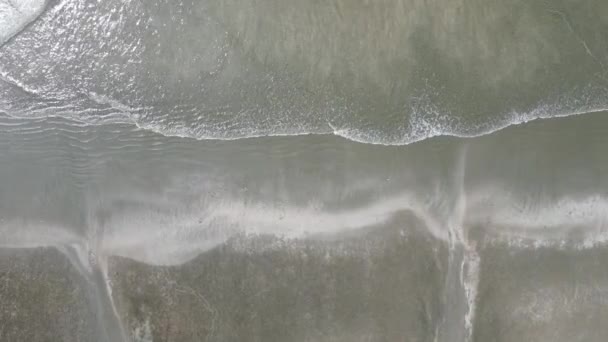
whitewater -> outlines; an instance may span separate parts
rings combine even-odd
[[[325,2],[290,0],[158,1],[0,0],[0,281],[0,341],[201,341],[365,341],[398,340],[433,341],[537,341],[606,340],[604,299],[608,283],[603,267],[608,257],[608,44],[608,7],[605,2],[460,0],[336,0]]]

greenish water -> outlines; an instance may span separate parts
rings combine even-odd
[[[608,6],[601,1],[478,1],[358,0],[321,3],[313,1],[108,1],[101,3],[68,0],[19,2],[0,1],[0,341],[604,341],[604,300],[608,197],[608,43]]]

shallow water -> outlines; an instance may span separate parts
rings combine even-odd
[[[406,0],[309,2],[293,1],[203,1],[199,2],[125,1],[88,2],[71,0],[23,3],[0,1],[0,285],[0,341],[441,341],[604,340],[602,298],[606,281],[601,270],[608,238],[608,82],[607,7],[604,2],[540,1],[428,1]]]

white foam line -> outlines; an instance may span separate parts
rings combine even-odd
[[[37,95],[40,91],[25,84],[16,79],[10,75],[5,71],[1,69],[0,70],[0,80],[1,80],[28,93],[32,95]],[[8,112],[7,115],[11,115]]]
[[[461,282],[463,285],[464,293],[467,303],[467,311],[464,315],[466,336],[465,337],[465,341],[472,341],[473,339],[474,326],[476,307],[476,302],[478,291],[479,278],[480,258],[474,247],[466,246],[464,252],[464,254],[461,266]]]
[[[142,197],[129,198],[140,205],[128,211],[116,213],[100,227],[94,230],[96,235],[88,239],[97,252],[107,256],[114,255],[126,257],[151,264],[167,265],[181,264],[203,252],[219,245],[235,234],[267,234],[289,239],[313,237],[318,234],[334,234],[381,224],[390,219],[399,212],[409,210],[424,222],[430,233],[440,240],[447,240],[445,225],[435,219],[418,197],[412,194],[403,194],[377,200],[363,206],[338,210],[325,210],[321,205],[295,206],[276,206],[272,204],[250,204],[237,199],[229,199],[219,200],[210,206],[209,203],[192,203],[186,208],[166,200],[152,201],[148,198]],[[40,242],[26,244],[32,246],[66,244],[72,241],[64,238],[52,241],[43,233],[36,237]],[[21,223],[17,222],[5,231],[17,235],[19,239],[15,244],[23,247],[26,240],[20,230]],[[31,229],[33,235],[38,232],[44,232],[44,227],[36,227]],[[55,238],[61,234],[48,233]],[[94,217],[89,220],[93,225],[96,221]]]
[[[210,207],[187,211],[168,212],[144,211],[132,212],[110,220],[106,225],[110,230],[104,232],[100,249],[109,255],[118,255],[153,264],[171,265],[184,263],[201,253],[217,246],[236,234],[261,235],[267,234],[287,239],[309,238],[324,234],[334,234],[369,227],[387,222],[399,212],[409,210],[425,223],[432,235],[441,240],[447,240],[447,234],[438,221],[410,195],[402,195],[374,202],[363,207],[332,211],[323,210],[314,206],[304,207],[286,207],[282,208],[269,205],[249,204],[236,200],[224,200]]]
[[[183,128],[166,128],[160,127],[160,125],[133,120],[129,123],[133,123],[139,129],[161,135],[165,137],[173,137],[187,139],[191,139],[201,141],[206,140],[233,141],[247,139],[253,139],[269,137],[291,137],[315,135],[332,135],[331,131],[323,132],[314,132],[304,131],[300,132],[270,133],[266,134],[262,133],[256,134],[257,133],[252,133],[245,135],[236,135],[232,137],[228,136],[204,135],[198,135],[191,132],[197,129],[181,127]]]
[[[588,109],[576,111],[548,114],[544,105],[527,114],[511,113],[512,119],[510,120],[505,119],[500,123],[488,129],[483,130],[477,133],[461,133],[450,130],[442,130],[438,128],[433,128],[429,134],[418,137],[409,137],[393,142],[387,142],[364,137],[369,133],[362,134],[358,133],[356,129],[347,128],[343,129],[334,129],[333,134],[355,142],[374,145],[393,146],[398,146],[407,145],[435,137],[443,136],[447,136],[459,138],[475,138],[492,134],[512,126],[516,126],[530,122],[540,120],[544,120],[596,113],[608,110],[608,106],[595,106]]]
[[[118,326],[120,330],[120,334],[124,342],[129,341],[127,337],[126,330],[123,325],[123,321],[120,316],[116,305],[113,297],[112,284],[108,272],[107,256],[103,253],[97,253],[97,264],[101,273],[102,278],[111,308],[113,314]]]
[[[363,207],[332,212],[320,210],[313,207],[296,208],[294,207],[278,208],[259,205],[248,205],[241,202],[225,202],[215,206],[209,211],[213,217],[246,226],[246,232],[256,234],[271,234],[289,238],[300,238],[317,234],[330,234],[359,229],[384,223],[393,217],[398,212],[408,210],[412,212],[427,225],[431,234],[440,240],[446,240],[447,236],[441,225],[430,215],[428,211],[419,204],[412,195],[406,194],[377,201],[367,206]]]
[[[400,212],[410,211],[422,221],[434,237],[443,241],[452,241],[468,250],[474,249],[464,232],[447,234],[449,230],[462,230],[464,226],[480,225],[487,229],[492,229],[500,241],[522,242],[534,240],[532,247],[546,246],[561,246],[573,248],[590,248],[608,243],[608,199],[598,195],[581,198],[565,198],[547,204],[546,207],[521,211],[513,206],[517,199],[496,202],[497,197],[484,190],[485,195],[468,195],[468,204],[462,204],[453,217],[444,222],[436,219],[440,213],[432,213],[411,194],[404,194],[376,201],[361,207],[330,211],[312,205],[303,207],[250,204],[237,200],[224,200],[205,208],[176,211],[139,210],[121,214],[106,223],[107,229],[100,232],[100,241],[95,252],[100,253],[96,257],[102,264],[107,256],[118,255],[153,264],[180,264],[207,250],[219,245],[235,234],[267,234],[289,239],[313,238],[320,234],[335,234],[384,224]],[[45,222],[11,221],[2,220],[0,224],[1,247],[14,248],[32,248],[44,246],[60,246],[83,245],[85,238],[66,229]],[[580,240],[572,240],[572,232],[580,233]],[[488,207],[488,195],[495,200]],[[456,222],[462,218],[464,223]]]
[[[39,222],[34,222],[22,220],[12,220],[0,219],[0,247],[5,248],[24,248],[53,247],[63,245],[79,245],[83,240],[83,238],[64,228],[53,224],[41,221]]]
[[[62,118],[83,124],[93,126],[108,124],[128,124],[133,125],[139,129],[168,137],[199,140],[208,140],[231,141],[269,137],[283,137],[317,135],[334,135],[352,141],[364,144],[391,146],[400,146],[407,145],[435,137],[446,136],[461,138],[475,138],[491,134],[512,126],[515,126],[538,120],[543,120],[589,114],[608,111],[608,105],[589,106],[576,111],[561,111],[558,105],[542,105],[527,113],[512,112],[508,118],[503,118],[497,123],[485,123],[480,126],[488,126],[472,133],[459,132],[453,127],[432,127],[424,135],[409,130],[404,137],[394,141],[388,141],[371,137],[372,133],[353,128],[339,128],[331,123],[327,123],[328,130],[310,131],[290,131],[271,133],[259,133],[237,134],[233,136],[229,136],[218,134],[200,134],[201,129],[194,127],[163,127],[159,124],[144,122],[136,112],[148,109],[149,108],[133,108],[123,104],[116,100],[94,93],[90,93],[89,98],[98,103],[108,105],[118,111],[121,119],[111,116],[111,120],[107,121],[99,118],[79,118],[74,115],[60,115],[48,114],[43,117]],[[0,69],[0,78],[21,88],[36,95],[36,90],[18,82]],[[31,117],[6,112],[7,116],[23,119],[40,119],[40,116]],[[418,123],[414,122],[410,124],[415,127]],[[378,135],[383,132],[374,132]]]
[[[316,135],[335,135],[351,141],[364,144],[388,146],[403,146],[441,136],[448,136],[460,138],[474,138],[488,135],[512,126],[515,126],[538,120],[543,120],[596,113],[608,110],[608,106],[599,106],[577,111],[558,113],[548,113],[546,106],[542,106],[526,114],[516,113],[511,113],[511,119],[505,119],[500,123],[477,133],[462,133],[456,132],[452,129],[443,130],[439,127],[435,127],[427,134],[418,137],[414,136],[408,136],[393,142],[388,142],[381,139],[374,139],[369,137],[371,133],[358,133],[358,129],[348,128],[337,128],[334,124],[328,123],[329,130],[326,132],[316,132],[312,131],[258,134],[253,133],[246,135],[227,136],[211,135],[198,135],[192,132],[197,129],[183,127],[181,128],[164,128],[159,125],[135,121],[132,122],[140,129],[159,134],[166,137],[174,137],[198,140],[211,140],[230,141],[268,137],[282,137]]]
[[[107,105],[114,109],[124,113],[131,113],[144,110],[149,108],[141,107],[131,107],[117,100],[104,95],[98,94],[91,91],[88,97],[95,102],[103,105]]]
[[[314,205],[299,207],[292,206],[280,207],[272,205],[250,204],[237,200],[223,200],[211,206],[175,211],[139,210],[118,215],[107,223],[107,231],[100,231],[100,243],[96,246],[97,258],[113,255],[119,255],[154,264],[180,264],[202,252],[218,245],[237,233],[254,234],[267,234],[289,239],[309,238],[321,234],[334,234],[384,224],[401,211],[410,211],[424,222],[430,233],[438,239],[455,243],[474,250],[464,232],[459,232],[465,226],[479,226],[491,230],[490,239],[495,233],[497,240],[523,244],[532,240],[531,247],[558,246],[573,248],[590,248],[608,243],[608,198],[598,195],[576,198],[565,197],[536,207],[523,210],[515,206],[522,199],[498,196],[496,190],[486,189],[466,196],[462,195],[453,217],[448,218],[446,222],[436,219],[440,213],[433,213],[411,194],[403,194],[373,202],[361,207],[329,211]],[[83,237],[62,227],[44,221],[0,220],[0,247],[11,248],[31,248],[49,246],[85,246]]]
[[[464,145],[460,151],[455,168],[454,176],[455,192],[457,195],[452,214],[447,223],[451,233],[450,236],[449,267],[458,266],[454,262],[459,253],[462,253],[462,258],[458,272],[460,284],[461,284],[465,301],[466,307],[464,314],[464,341],[468,342],[473,340],[476,306],[479,278],[480,258],[477,252],[475,243],[469,240],[469,236],[465,230],[465,223],[469,207],[469,202],[468,195],[465,186],[466,163],[468,151],[468,146]],[[449,285],[448,288],[454,288]]]
[[[488,237],[504,241],[508,241],[513,245],[536,248],[547,246],[587,249],[608,243],[608,198],[599,194],[594,194],[582,197],[564,197],[552,200],[548,200],[539,207],[523,208],[516,204],[524,203],[524,199],[504,197],[506,192],[495,189],[486,189],[479,192],[474,201],[466,220],[466,225],[477,225],[491,230],[495,237]]]

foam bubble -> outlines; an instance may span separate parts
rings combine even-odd
[[[46,0],[0,0],[0,45],[4,44],[8,40],[23,29],[28,24],[38,17],[45,7],[47,2]]]

